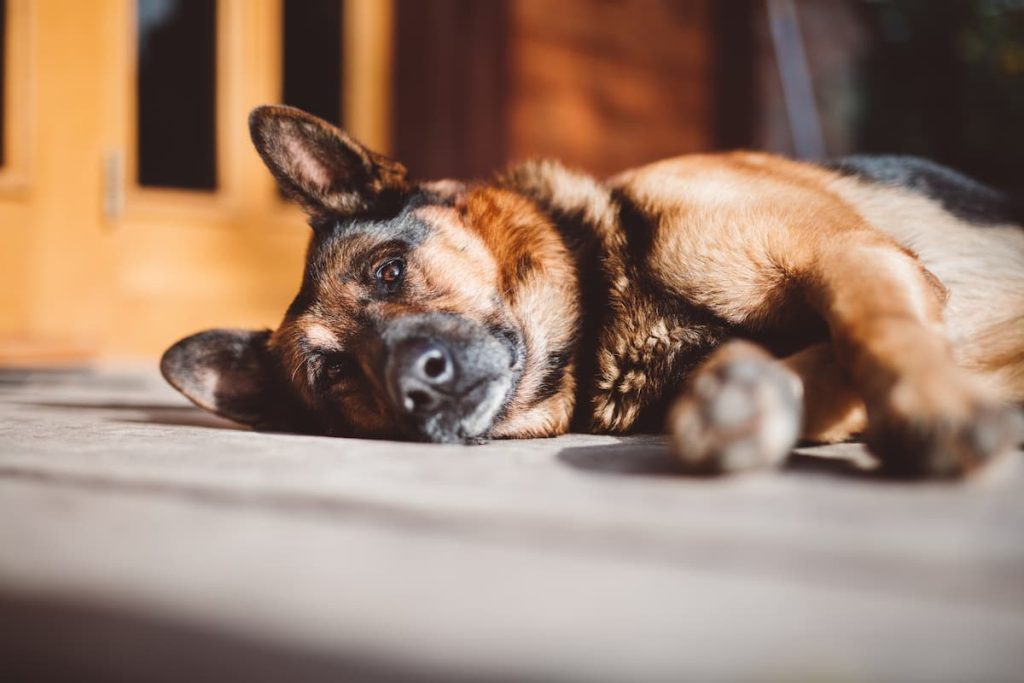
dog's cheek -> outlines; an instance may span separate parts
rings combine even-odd
[[[443,222],[437,216],[431,224],[434,228],[429,237],[416,251],[416,260],[425,288],[434,294],[434,306],[441,309],[458,311],[465,316],[479,321],[493,313],[498,292],[499,268],[495,259],[482,240],[459,223],[453,211]]]
[[[326,412],[325,419],[329,424],[329,430],[332,434],[357,437],[398,437],[399,427],[389,413],[383,403],[383,398],[366,393],[360,393],[347,396],[333,404]]]

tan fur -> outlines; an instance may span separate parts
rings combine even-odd
[[[543,372],[542,365],[551,351],[571,345],[579,323],[578,296],[578,277],[564,245],[550,221],[522,196],[503,190],[485,187],[472,190],[460,206],[466,225],[472,226],[487,245],[501,272],[500,290],[516,321],[524,331],[528,362],[516,392],[507,409],[507,419],[496,428],[495,436],[544,436],[567,431],[574,404],[575,385],[572,379],[573,365],[567,367],[568,380],[554,396],[537,406],[529,406]]]
[[[601,329],[592,427],[600,431],[630,430],[653,396],[669,390],[658,371],[659,363],[700,343],[702,332],[688,319],[669,316],[628,266],[631,239],[650,242],[639,266],[670,293],[757,338],[789,329],[798,343],[804,322],[816,316],[826,321],[834,343],[798,353],[785,362],[808,387],[806,438],[835,441],[865,429],[864,401],[880,431],[904,428],[897,425],[967,421],[984,406],[1021,398],[1024,303],[1024,232],[1013,226],[980,229],[960,223],[931,200],[907,192],[864,184],[821,168],[753,152],[724,155],[697,155],[663,161],[615,176],[606,186],[637,206],[649,225],[649,235],[630,235],[610,217],[605,193],[554,164],[536,164],[509,174],[519,188],[561,210],[589,214],[604,254],[603,271],[609,282],[608,317]]]
[[[1011,400],[1024,401],[1024,372],[1022,368],[1024,344],[1024,230],[1015,225],[975,227],[964,223],[943,210],[937,202],[906,190],[866,184],[850,178],[835,177],[828,182],[828,188],[850,203],[874,226],[890,235],[917,255],[920,260],[949,290],[949,298],[944,307],[945,332],[961,365],[978,373],[985,382]]]
[[[803,388],[804,406],[802,437],[813,442],[832,443],[843,441],[863,431],[867,424],[867,415],[863,401],[846,376],[836,357],[834,347],[829,343],[814,345],[782,360],[782,364],[799,378]]]

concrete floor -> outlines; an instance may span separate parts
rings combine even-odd
[[[47,372],[0,372],[0,680],[313,681],[327,680],[746,681],[1020,681],[1024,673],[1024,452],[983,478],[963,485],[907,485],[875,479],[859,445],[802,450],[784,471],[726,479],[679,477],[659,438],[571,437],[461,448],[246,432],[191,408],[149,371]]]

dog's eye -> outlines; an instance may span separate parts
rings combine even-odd
[[[403,260],[399,258],[395,258],[386,262],[378,268],[375,274],[376,280],[386,292],[390,293],[395,291],[401,282],[405,272],[405,264]]]
[[[335,353],[325,356],[322,363],[323,375],[329,382],[336,382],[344,378],[350,377],[354,374],[356,367],[355,360],[349,354],[341,353]]]

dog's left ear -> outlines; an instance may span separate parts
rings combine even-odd
[[[200,407],[237,422],[263,429],[301,430],[297,420],[296,400],[280,388],[268,349],[269,331],[215,329],[201,332],[180,340],[164,353],[160,365],[163,376],[171,385]]]
[[[250,133],[255,147],[285,193],[300,203],[314,219],[333,214],[350,215],[377,210],[385,203],[401,195],[407,188],[406,169],[400,164],[370,150],[341,130],[321,119],[296,108],[280,105],[257,106],[249,116]]]

